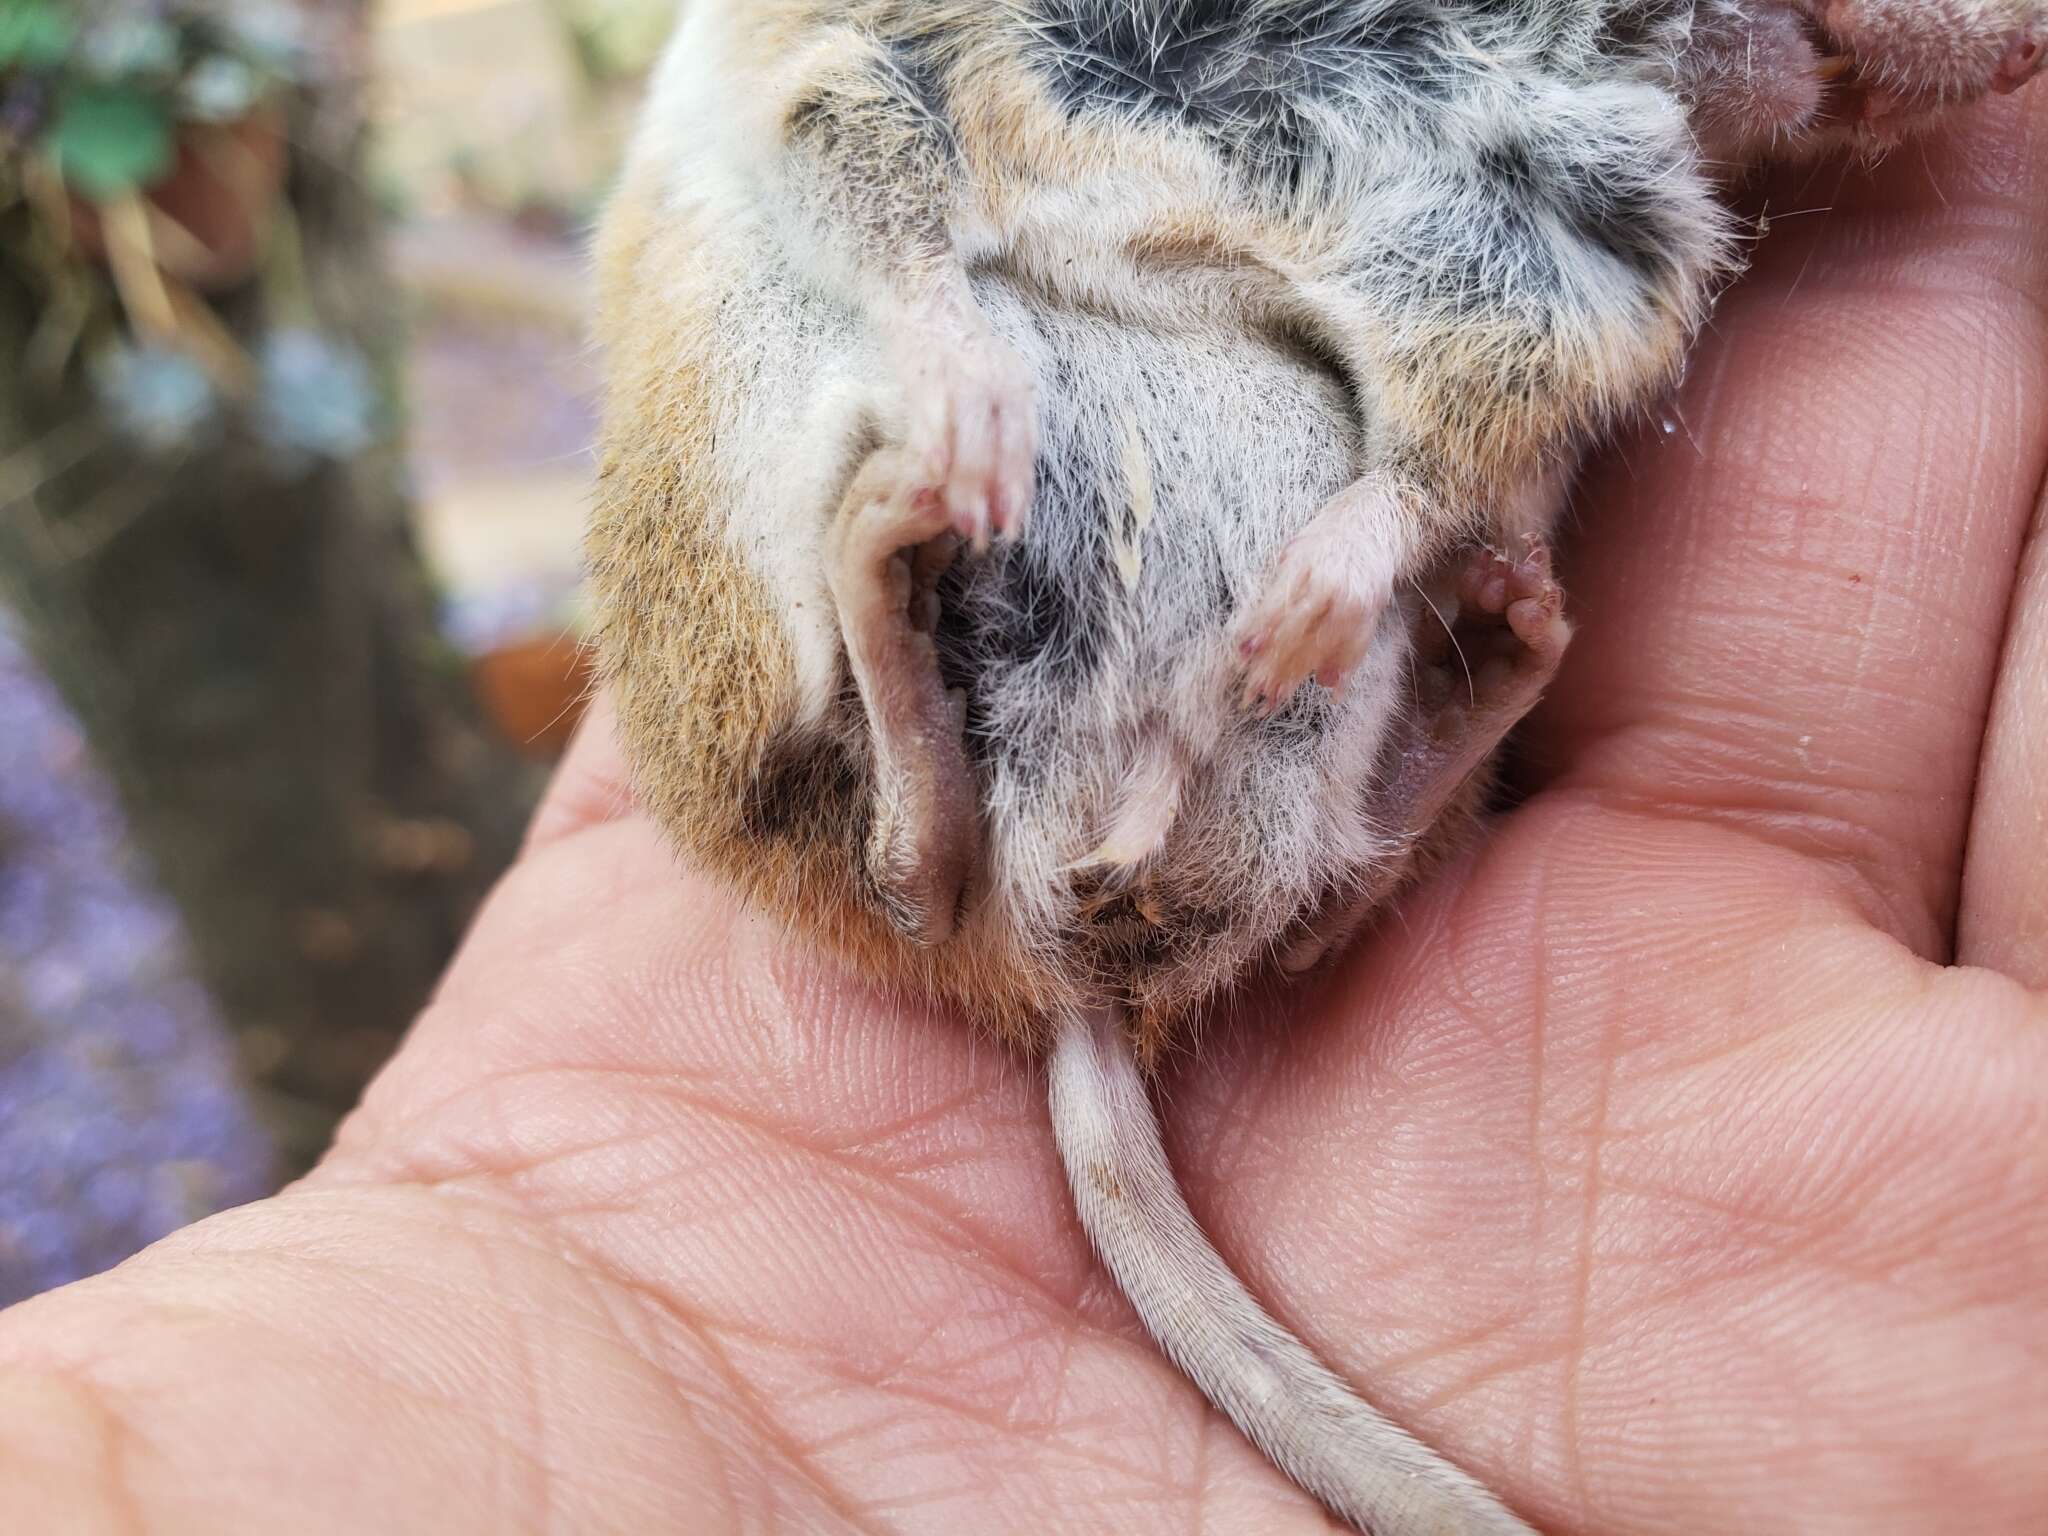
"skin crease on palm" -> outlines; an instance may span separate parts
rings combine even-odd
[[[1528,798],[1308,990],[1239,1008],[1162,1088],[1175,1161],[1222,1253],[1341,1373],[1556,1534],[2022,1532],[2048,1501],[2048,1020],[2048,622],[2048,93],[1981,106],[1954,135],[1866,174],[1810,173],[1772,189],[1775,230],[1700,348],[1666,434],[1653,422],[1581,486],[1564,570],[1579,637],[1521,752]],[[1034,1070],[933,1014],[889,1003],[677,867],[623,796],[602,709],[430,1010],[319,1172],[280,1197],[192,1227],[118,1270],[0,1316],[0,1504],[10,1531],[1315,1531],[1327,1518],[1259,1458],[1157,1354],[1091,1258],[1068,1204]]]

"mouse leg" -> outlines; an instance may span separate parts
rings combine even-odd
[[[758,91],[773,112],[773,131],[758,135],[764,178],[784,239],[808,275],[829,284],[863,313],[901,391],[906,474],[944,502],[952,529],[979,549],[993,536],[1018,536],[1032,500],[1036,448],[1035,379],[1012,345],[997,335],[976,302],[954,236],[954,225],[971,202],[950,120],[946,82],[916,51],[843,25],[821,24],[791,39],[768,17],[773,35],[748,56],[774,62]]]
[[[1796,0],[1795,7],[1831,55],[1845,62],[1834,89],[1842,99],[1829,104],[1829,114],[1852,124],[1866,138],[1884,142],[1896,138],[1898,126],[1913,126],[1942,109],[2018,89],[2048,64],[2048,9],[2035,0],[2007,3],[1991,0],[1960,4],[1947,0]]]
[[[1481,548],[1462,560],[1456,576],[1457,616],[1448,629],[1432,615],[1426,620],[1432,643],[1418,646],[1417,705],[1399,741],[1386,804],[1387,820],[1411,841],[1433,826],[1459,788],[1493,755],[1511,729],[1530,711],[1554,676],[1572,634],[1547,546],[1531,539],[1516,557]]]
[[[1242,706],[1271,715],[1311,678],[1334,690],[1364,655],[1419,534],[1398,490],[1387,480],[1368,475],[1328,502],[1284,545],[1257,598],[1234,627],[1236,648],[1243,667]]]
[[[849,665],[870,726],[875,782],[866,858],[869,875],[894,921],[916,940],[932,945],[949,937],[978,846],[977,792],[963,747],[964,701],[942,683],[933,638],[939,612],[935,586],[958,548],[949,509],[937,492],[920,484],[915,464],[900,450],[883,450],[870,457],[849,488],[826,539],[827,579],[838,609]]]
[[[1674,377],[1712,287],[1734,253],[1727,211],[1700,168],[1694,137],[1664,89],[1632,80],[1593,90],[1543,83],[1509,142],[1487,146],[1418,135],[1408,154],[1385,156],[1383,177],[1355,213],[1333,209],[1327,247],[1342,256],[1304,292],[1301,322],[1356,390],[1366,477],[1313,517],[1282,554],[1237,637],[1249,694],[1273,707],[1308,677],[1331,687],[1374,636],[1396,580],[1434,555],[1520,526],[1519,505],[1580,444],[1639,409]]]
[[[1411,854],[1476,772],[1492,758],[1509,732],[1530,711],[1554,675],[1572,635],[1546,546],[1532,540],[1517,558],[1480,548],[1463,555],[1455,575],[1456,616],[1424,609],[1415,639],[1416,698],[1385,752],[1388,769],[1382,816],[1401,848]],[[1380,878],[1313,921],[1279,956],[1282,970],[1298,974],[1346,947],[1361,924],[1408,871],[1409,857],[1394,859]]]

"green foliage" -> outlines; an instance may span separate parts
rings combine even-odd
[[[192,0],[160,5],[124,0],[0,0],[0,118],[7,126],[0,140],[12,152],[46,155],[74,194],[104,201],[146,188],[171,169],[180,122],[229,122],[245,114],[266,96],[302,75],[307,57],[298,10],[290,5],[251,0],[228,7]]]
[[[234,324],[194,319],[208,301],[166,266],[129,208],[124,236],[112,236],[114,204],[152,193],[178,165],[180,145],[196,125],[235,125],[315,73],[305,19],[318,9],[304,0],[0,0],[0,262],[41,290],[47,318],[29,348],[52,377],[77,362],[87,367],[100,414],[121,436],[151,455],[173,459],[225,431],[255,440],[295,471],[354,456],[376,443],[390,416],[368,362],[354,346],[322,333],[310,307],[289,208],[266,209],[271,241],[254,275],[231,280],[259,291]],[[97,242],[80,241],[73,201],[102,205]],[[127,238],[126,265],[104,259],[112,238]]]
[[[37,70],[53,68],[62,63],[72,46],[75,31],[69,14],[48,0],[0,0],[0,68],[20,67]]]
[[[153,183],[170,169],[175,159],[175,135],[172,117],[162,100],[117,88],[78,83],[63,92],[45,141],[66,183],[88,198],[105,199]]]

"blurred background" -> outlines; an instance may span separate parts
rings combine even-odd
[[[307,1167],[421,1005],[477,902],[511,854],[547,766],[573,726],[586,680],[577,638],[578,545],[592,463],[595,368],[584,347],[584,239],[675,0],[0,0],[0,1035],[0,1305],[107,1266],[184,1222],[262,1194]]]

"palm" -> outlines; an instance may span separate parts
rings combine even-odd
[[[2048,450],[2048,113],[2002,108],[1955,151],[1843,189],[1834,212],[1783,223],[1753,281],[1725,307],[1682,401],[1685,429],[1625,452],[1586,492],[1571,590],[1582,638],[1528,744],[1529,797],[1480,851],[1439,875],[1313,992],[1245,1009],[1166,1090],[1173,1148],[1199,1214],[1253,1287],[1366,1392],[1559,1532],[2018,1530],[2048,1502],[2046,1436],[2048,1003],[1988,970],[1940,969],[1954,955],[2048,981],[2043,883],[2028,866],[2042,685],[2000,658],[2008,596]],[[204,1225],[107,1279],[10,1315],[0,1358],[51,1365],[123,1430],[130,1493],[179,1499],[201,1529],[259,1517],[273,1528],[498,1529],[1284,1530],[1323,1522],[1158,1359],[1093,1264],[1070,1214],[1032,1072],[944,1020],[884,1001],[675,870],[646,822],[622,811],[601,729],[565,775],[532,854],[495,900],[431,1013],[320,1175],[280,1201]],[[0,1444],[34,1448],[77,1396],[33,1412],[0,1393]],[[2021,586],[2010,656],[2048,622],[2048,591]],[[1832,178],[1779,207],[1836,201]]]

